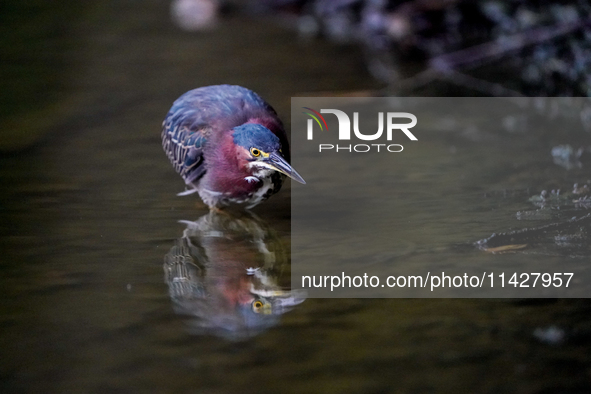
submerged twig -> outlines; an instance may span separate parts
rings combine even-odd
[[[398,82],[396,90],[401,91],[414,90],[436,80],[443,80],[496,97],[524,97],[522,93],[505,87],[500,84],[477,78],[458,71],[458,69],[466,70],[498,59],[528,46],[538,44],[573,32],[591,23],[591,17],[574,23],[564,24],[556,26],[547,26],[533,29],[505,38],[501,41],[496,40],[435,57],[429,61],[429,68],[411,77]]]
[[[441,71],[446,71],[461,68],[473,67],[481,65],[485,62],[496,60],[507,55],[512,52],[519,50],[531,45],[537,44],[560,37],[573,32],[587,25],[591,24],[591,18],[586,18],[573,23],[566,23],[558,25],[539,27],[524,31],[517,34],[481,44],[432,58],[429,62],[429,68]]]

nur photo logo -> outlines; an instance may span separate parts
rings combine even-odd
[[[419,141],[409,129],[417,125],[417,117],[413,114],[406,112],[377,112],[378,124],[377,131],[367,134],[368,130],[361,131],[359,126],[360,120],[359,112],[353,112],[353,123],[348,114],[341,110],[337,109],[321,109],[318,111],[308,107],[302,107],[310,112],[302,112],[310,117],[307,121],[307,140],[314,140],[314,129],[316,123],[321,132],[328,132],[328,125],[322,114],[331,114],[335,115],[338,122],[338,141],[348,141],[352,140],[352,130],[354,138],[363,141],[375,141],[383,137],[385,129],[385,140],[388,142],[392,141],[395,133],[401,131],[410,141]],[[401,152],[404,147],[400,144],[381,143],[341,144],[329,144],[323,143],[319,145],[319,152],[327,151],[342,152],[351,152],[364,153],[373,150],[377,152]],[[404,120],[408,121],[405,123],[399,123]]]

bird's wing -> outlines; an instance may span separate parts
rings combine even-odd
[[[203,161],[203,150],[206,139],[207,125],[201,124],[195,124],[194,119],[195,118],[194,109],[177,108],[173,107],[163,122],[162,139],[163,148],[176,171],[180,174],[187,184],[192,184],[199,180],[205,173],[205,167]]]

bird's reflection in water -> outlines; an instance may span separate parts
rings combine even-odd
[[[200,334],[212,334],[237,339],[251,337],[278,323],[280,316],[305,299],[304,291],[283,289],[281,282],[289,283],[290,274],[288,253],[283,243],[263,221],[250,213],[235,214],[211,212],[194,222],[182,221],[187,226],[183,234],[165,257],[164,266],[165,279],[176,312],[190,317],[189,322],[192,332]]]

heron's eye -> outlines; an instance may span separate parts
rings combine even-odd
[[[261,300],[255,300],[252,305],[255,312],[258,312],[263,306],[263,302],[259,301]]]
[[[255,157],[259,157],[261,155],[261,151],[255,148],[251,148],[250,151],[251,154]]]

